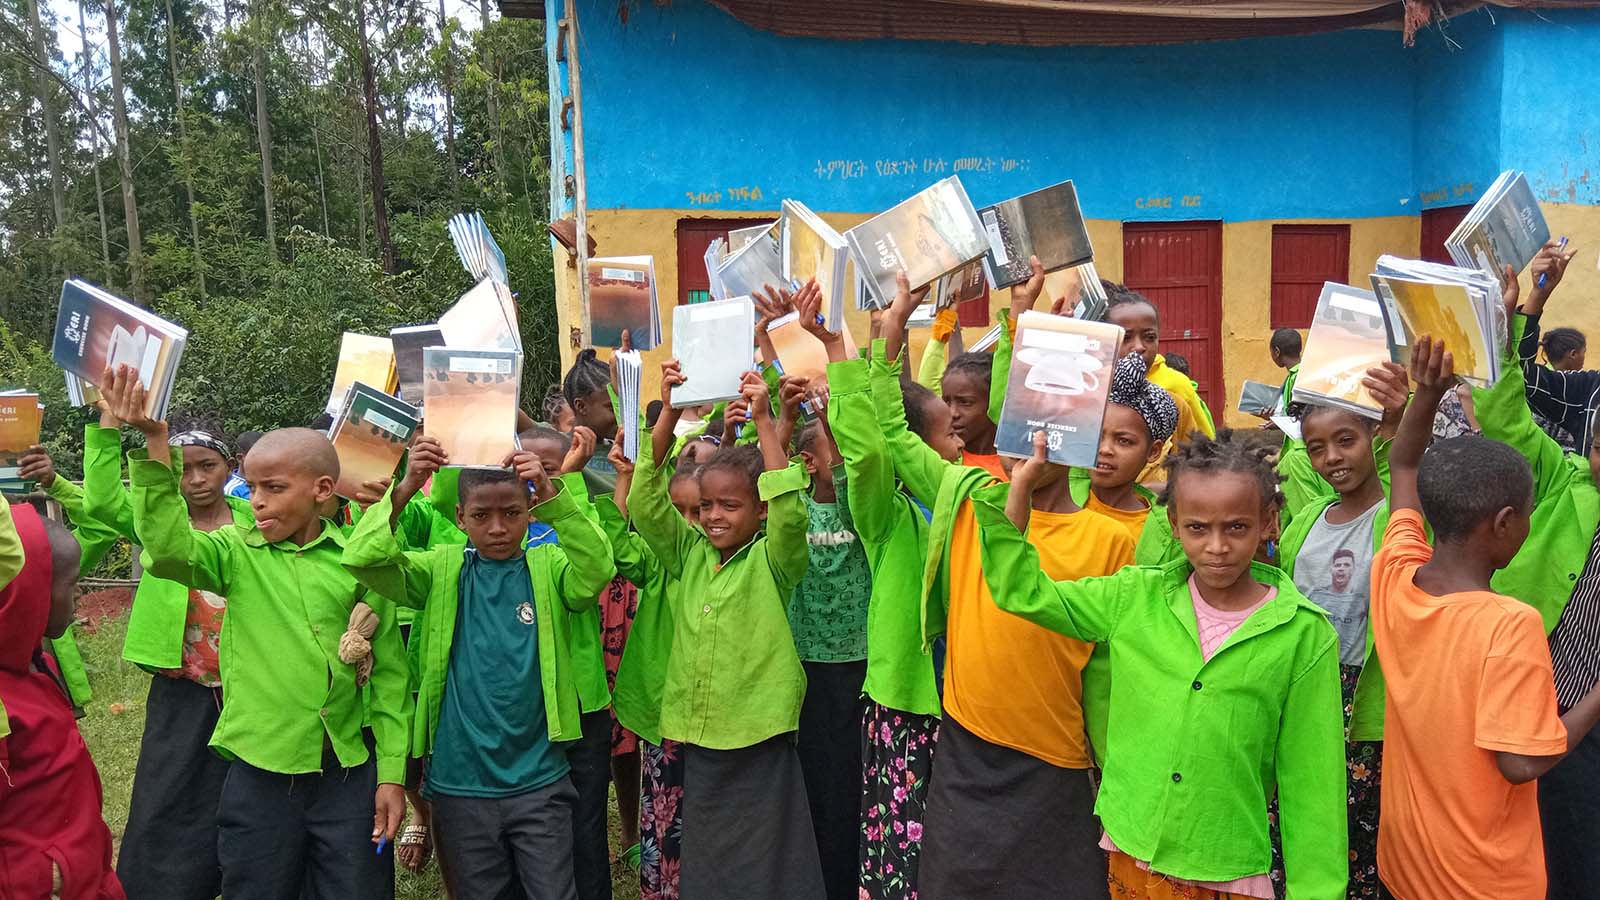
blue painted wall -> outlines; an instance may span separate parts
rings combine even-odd
[[[1307,37],[1137,48],[1031,48],[895,41],[848,42],[780,37],[749,28],[701,0],[632,4],[625,24],[614,0],[578,0],[589,207],[772,210],[783,197],[797,197],[820,211],[872,213],[938,179],[957,172],[979,205],[1070,177],[1076,181],[1087,216],[1123,220],[1202,218],[1236,221],[1296,217],[1347,218],[1415,214],[1419,208],[1471,202],[1503,167],[1526,167],[1548,199],[1558,186],[1585,202],[1600,202],[1600,183],[1574,176],[1574,163],[1600,135],[1600,105],[1587,102],[1600,44],[1600,12],[1548,14],[1474,13],[1449,21],[1445,37],[1431,29],[1408,51],[1395,31],[1363,30]],[[551,54],[555,87],[567,80]],[[551,33],[562,4],[549,0]]]

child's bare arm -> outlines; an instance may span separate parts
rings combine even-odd
[[[1567,746],[1563,753],[1547,756],[1534,756],[1498,750],[1496,757],[1497,765],[1503,777],[1513,784],[1521,784],[1536,780],[1553,768],[1579,745],[1600,720],[1600,684],[1597,684],[1560,719],[1567,731]]]
[[[749,405],[751,417],[755,423],[765,470],[776,471],[786,468],[789,463],[787,445],[781,441],[771,410],[767,385],[758,373],[752,371],[744,373],[741,392]]]
[[[898,358],[905,341],[907,323],[912,313],[927,294],[926,290],[912,293],[906,273],[902,271],[896,274],[897,293],[891,304],[882,317],[883,336],[885,340],[885,359],[891,362]]]
[[[1420,511],[1421,507],[1417,487],[1417,473],[1421,458],[1431,439],[1433,418],[1444,391],[1450,388],[1454,380],[1452,356],[1442,343],[1427,336],[1423,336],[1414,344],[1410,376],[1416,384],[1415,392],[1403,416],[1390,453],[1390,510],[1408,509]],[[1365,382],[1369,389],[1382,390],[1387,386],[1379,380],[1368,378]]]
[[[682,410],[673,407],[671,401],[671,388],[687,381],[676,358],[672,358],[662,365],[661,396],[663,406],[659,417],[652,431],[652,456],[657,467],[665,466],[668,462],[675,436],[674,431],[682,415]]]

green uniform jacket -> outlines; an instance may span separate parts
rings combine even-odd
[[[611,546],[618,573],[638,588],[638,607],[619,662],[612,695],[613,707],[618,723],[652,745],[661,746],[661,704],[672,647],[672,611],[678,601],[668,594],[682,587],[668,579],[666,570],[641,536],[632,530],[611,495],[598,498],[594,505]]]
[[[719,551],[670,504],[667,468],[656,466],[652,452],[641,451],[627,502],[634,525],[667,572],[672,609],[673,635],[660,706],[662,737],[715,750],[740,749],[796,730],[806,681],[787,619],[788,600],[809,566],[808,517],[801,495],[810,481],[798,462],[783,470],[763,472],[759,480],[759,499],[767,503],[766,529],[723,563]],[[651,446],[647,430],[640,446]]]
[[[1499,380],[1491,390],[1473,389],[1474,408],[1484,435],[1512,446],[1528,459],[1534,475],[1535,501],[1528,539],[1509,565],[1495,574],[1491,582],[1493,589],[1537,608],[1547,634],[1554,629],[1585,565],[1600,519],[1600,501],[1586,457],[1567,453],[1533,422],[1525,397],[1525,380],[1515,356],[1508,355]],[[1524,315],[1516,315],[1511,345],[1516,347],[1527,324]]]
[[[1108,736],[1110,753],[1095,808],[1109,837],[1124,851],[1163,873],[1189,880],[1225,881],[1267,872],[1273,864],[1267,817],[1261,813],[1276,792],[1280,805],[1288,895],[1299,900],[1343,900],[1348,870],[1345,757],[1337,635],[1323,613],[1302,596],[1279,569],[1253,564],[1255,579],[1278,588],[1276,597],[1256,612],[1206,662],[1202,658],[1186,559],[1158,567],[1127,567],[1116,575],[1055,582],[1042,573],[1037,552],[1004,514],[1004,491],[991,487],[973,497],[981,532],[983,570],[999,607],[1077,640],[1109,643],[1115,674]]]
[[[829,425],[844,461],[846,498],[858,535],[867,553],[873,583],[867,618],[867,668],[864,689],[869,698],[884,707],[921,715],[941,715],[941,704],[931,656],[922,640],[921,603],[907,587],[921,579],[930,526],[915,502],[898,488],[872,389],[870,363],[862,358],[829,364]]]
[[[411,756],[422,758],[432,754],[454,639],[465,545],[448,543],[424,550],[404,551],[389,527],[391,496],[386,495],[363,519],[349,539],[342,558],[344,568],[369,590],[421,611],[411,636],[419,661],[417,705],[411,728]],[[561,544],[526,547],[538,623],[539,677],[551,741],[570,741],[581,737],[579,702],[570,648],[573,611],[589,608],[602,587],[615,575],[610,547],[600,529],[584,515],[570,488],[564,486],[557,495],[533,508],[534,516],[555,528]]]
[[[145,569],[135,592],[122,653],[123,658],[149,671],[182,667],[183,641],[188,612],[189,587],[155,575],[149,552],[141,552],[141,563]],[[142,544],[134,528],[133,495],[123,486],[119,430],[91,425],[86,429],[84,463],[84,508],[87,515],[110,526],[135,545]],[[226,496],[236,527],[253,529],[254,519],[248,500]],[[169,448],[171,467],[168,471],[175,491],[179,486],[182,468],[182,448]]]
[[[253,524],[203,532],[192,529],[171,467],[146,458],[141,449],[128,457],[136,525],[155,575],[228,598],[219,651],[225,701],[209,745],[226,758],[238,758],[258,768],[283,775],[321,771],[324,744],[330,745],[343,767],[361,766],[370,756],[361,729],[371,727],[375,741],[377,780],[403,785],[412,705],[405,652],[399,638],[393,603],[361,586],[340,564],[346,538],[331,520],[323,519],[320,534],[308,544],[269,543]],[[368,603],[380,621],[371,642],[373,666],[368,684],[357,686],[355,667],[338,658],[339,643],[357,601]]]
[[[82,487],[58,475],[46,490],[61,506],[71,523],[71,532],[81,549],[79,576],[88,575],[114,545],[119,536],[115,530],[85,513]],[[72,625],[62,637],[47,640],[66,684],[73,705],[81,709],[92,701],[92,690],[76,639],[76,626]],[[120,470],[120,448],[113,452]]]

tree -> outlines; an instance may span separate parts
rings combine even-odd
[[[252,67],[254,78],[256,121],[263,190],[263,203],[265,214],[265,237],[269,252],[277,254],[273,174],[272,138],[270,117],[268,113],[266,80],[267,76],[266,48],[270,27],[263,0],[253,0],[250,19]]]
[[[144,283],[142,242],[130,146],[129,127],[123,81],[121,52],[118,36],[118,14],[115,0],[105,0],[108,50],[112,81],[112,91],[116,149],[122,186],[125,224],[128,239],[127,256],[129,286],[130,292],[135,300],[143,299]]]
[[[93,160],[91,164],[98,222],[101,254],[101,279],[109,283],[111,277],[111,261],[108,226],[100,167],[101,152],[99,119],[96,112],[95,93],[91,72],[92,53],[87,39],[86,14],[83,0],[78,0],[78,27],[82,57],[84,89],[84,100],[88,115]]]
[[[201,244],[192,173],[182,81],[180,77],[176,53],[175,23],[172,0],[165,0],[167,49],[174,94],[174,116],[178,130],[180,161],[187,200],[190,233],[195,256],[195,267],[200,296],[204,298],[206,294],[204,260]],[[270,244],[271,224],[269,211],[268,230]]]
[[[378,115],[378,101],[371,48],[369,42],[364,0],[355,0],[356,25],[359,45],[364,111],[367,125],[373,211],[373,223],[384,270],[392,275],[395,271],[395,260],[388,217],[382,146]]]
[[[456,151],[453,88],[454,51],[452,38],[454,26],[447,14],[444,0],[439,0],[438,8],[441,49],[442,77],[441,82],[444,106],[445,132],[445,143],[452,200],[456,205],[460,204],[459,162]]]
[[[51,60],[47,49],[47,39],[42,23],[37,0],[28,0],[29,23],[33,42],[36,71],[37,96],[41,109],[47,140],[47,153],[52,191],[52,205],[55,231],[59,232],[65,226],[66,216],[65,185],[61,162],[61,142],[54,101],[55,81],[51,74]]]

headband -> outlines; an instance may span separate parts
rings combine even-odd
[[[1122,357],[1116,364],[1109,394],[1109,401],[1130,407],[1143,418],[1154,443],[1163,444],[1171,437],[1178,424],[1178,410],[1175,401],[1165,390],[1147,379],[1148,364],[1139,354],[1131,353]]]
[[[229,459],[233,456],[226,443],[221,439],[208,432],[201,430],[187,430],[171,436],[169,440],[169,446],[176,447],[198,446],[207,448],[216,452],[225,459]]]

